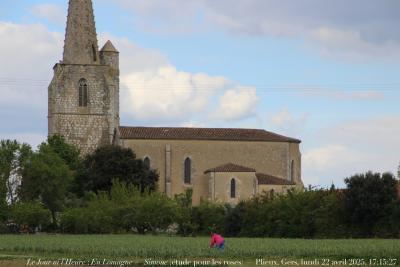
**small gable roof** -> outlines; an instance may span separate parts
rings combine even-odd
[[[278,142],[301,143],[300,140],[288,137],[260,129],[249,129],[227,128],[196,128],[174,127],[128,127],[122,126],[119,127],[121,139],[152,139],[187,140],[219,140],[242,141],[261,141]]]
[[[270,175],[262,173],[256,173],[256,175],[258,182],[259,185],[295,185],[295,183],[291,181],[277,177]]]
[[[252,168],[250,168],[235,164],[231,163],[226,163],[228,164],[221,165],[211,169],[206,170],[205,173],[214,172],[256,172],[256,170]]]

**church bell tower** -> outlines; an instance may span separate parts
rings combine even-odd
[[[70,0],[69,5],[63,57],[61,61],[54,66],[54,76],[48,88],[48,135],[60,134],[64,136],[67,142],[78,146],[83,154],[91,152],[100,146],[112,143],[119,126],[119,53],[109,40],[99,52],[92,2],[91,0]]]

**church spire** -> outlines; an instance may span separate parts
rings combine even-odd
[[[63,63],[70,64],[99,64],[99,57],[97,37],[94,16],[92,2],[91,0],[70,0],[68,12],[67,25],[64,48]]]

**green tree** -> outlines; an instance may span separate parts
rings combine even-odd
[[[316,236],[323,238],[342,238],[347,236],[347,229],[345,221],[344,198],[342,191],[332,188],[328,191],[324,192],[325,193],[319,201],[320,205],[315,211],[315,220]]]
[[[30,156],[32,152],[30,146],[26,144],[21,144],[16,141],[8,140],[2,140],[0,143],[0,221],[5,220],[7,216],[7,207],[8,203],[13,204],[18,200],[17,190],[20,184],[21,180],[21,174],[23,162]]]
[[[44,207],[44,205],[38,202],[27,202],[23,203],[21,202],[13,205],[11,209],[11,217],[17,224],[21,226],[26,225],[32,230],[37,227],[44,227],[49,225],[51,217],[50,211]]]
[[[397,191],[396,187],[397,181],[391,173],[385,173],[382,175],[378,173],[368,172],[364,174],[358,174],[344,180],[348,188],[345,192],[345,206],[346,216],[353,227],[360,232],[357,233],[362,236],[372,236],[374,225],[380,220],[391,213],[391,206],[397,197]]]
[[[192,219],[194,223],[198,226],[197,232],[203,234],[210,234],[210,231],[224,232],[225,212],[225,208],[223,204],[211,202],[207,200],[202,200],[198,206],[192,208]]]
[[[245,225],[243,223],[246,205],[245,206],[245,202],[240,202],[235,206],[233,207],[229,205],[226,205],[226,212],[225,221],[224,232],[226,236],[238,236]]]
[[[72,173],[68,166],[63,159],[58,156],[50,146],[46,145],[41,145],[39,151],[33,154],[30,160],[25,163],[23,170],[23,178],[21,188],[22,201],[33,201],[37,200],[43,203],[52,213],[53,223],[56,223],[56,213],[62,210],[64,206],[64,202],[67,192],[67,188],[69,187],[72,180]]]
[[[176,202],[163,194],[156,192],[151,193],[145,193],[130,203],[128,207],[124,211],[124,221],[127,226],[136,230],[140,234],[144,234],[148,232],[154,233],[158,231],[164,231],[172,224],[176,221],[178,208]]]
[[[62,135],[54,134],[56,135],[49,136],[46,143],[42,143],[41,147],[46,145],[50,146],[57,155],[64,160],[71,170],[75,171],[79,168],[81,163],[80,152],[79,148],[77,146],[66,143],[65,139]]]
[[[192,204],[192,200],[193,190],[194,189],[190,188],[183,193],[175,195],[175,200],[178,206],[178,214],[177,218],[178,230],[178,234],[179,234],[183,236],[193,235],[196,230],[199,226],[195,224],[192,219],[192,211],[193,209]]]
[[[91,154],[87,155],[83,162],[83,165],[77,178],[77,183],[81,190],[80,194],[82,195],[85,191],[95,191],[93,192],[105,191],[110,192],[112,185],[112,180],[116,179],[122,182],[133,185],[139,188],[141,192],[148,190],[155,191],[158,179],[157,171],[148,169],[143,163],[143,161],[136,159],[136,156],[132,150],[128,148],[123,148],[119,146],[109,145],[97,149]]]

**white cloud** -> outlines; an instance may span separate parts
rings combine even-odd
[[[309,184],[321,186],[329,186],[332,182],[337,186],[343,186],[343,179],[346,177],[356,173],[368,171],[370,169],[364,169],[366,160],[368,162],[368,157],[364,154],[358,151],[340,144],[329,144],[324,146],[308,150],[304,154],[302,158],[303,172],[303,180],[304,184]]]
[[[61,34],[51,32],[42,25],[21,25],[10,23],[0,22],[0,57],[3,63],[0,66],[1,79],[0,88],[0,102],[2,106],[13,106],[17,108],[42,107],[47,104],[47,87],[50,81],[52,73],[51,69],[54,63],[58,61],[61,54],[63,38]]]
[[[361,161],[365,158],[362,153],[352,150],[352,149],[340,144],[331,144],[333,145],[328,145],[309,150],[303,156],[304,167],[311,169],[315,171],[323,171],[328,172],[334,169],[339,167],[343,168],[343,163],[350,164],[354,164]]]
[[[54,4],[45,3],[43,4],[36,5],[31,8],[31,13],[35,16],[39,18],[43,18],[49,21],[50,22],[55,23],[59,25],[65,25],[66,21],[66,13],[63,8],[59,6]]]
[[[389,171],[395,174],[400,160],[399,152],[400,148],[399,135],[400,137],[400,117],[396,116],[388,116],[355,121],[351,121],[327,128],[321,130],[319,135],[313,141],[320,144],[316,147],[305,149],[303,157],[303,176],[305,184],[316,184],[328,186],[332,181],[337,185],[343,186],[343,179],[357,173],[362,173],[370,170],[378,172],[384,172]]]
[[[267,121],[267,125],[271,125],[273,129],[274,128],[286,135],[293,136],[300,136],[306,125],[308,120],[308,114],[303,113],[294,115],[286,106],[276,113],[268,116]]]
[[[254,87],[245,87],[241,86],[236,88],[228,90],[220,97],[218,108],[214,115],[217,118],[227,120],[238,120],[246,118],[251,116],[255,114],[257,105],[259,98]]]
[[[126,38],[114,36],[108,33],[99,33],[99,46],[102,47],[107,40],[112,40],[111,41],[120,53],[120,68],[122,76],[127,75],[134,72],[157,71],[160,67],[169,65],[168,57],[156,50],[151,49],[142,47]]]
[[[183,124],[189,121],[205,121],[209,114],[208,104],[221,93],[233,86],[226,77],[218,76],[213,76],[203,73],[192,73],[178,70],[170,64],[167,57],[158,51],[141,47],[127,39],[115,37],[107,33],[102,33],[99,38],[101,46],[108,39],[112,40],[117,49],[121,52],[120,66],[121,70],[121,106],[122,116],[128,116],[134,120],[144,121],[148,124],[163,123]],[[52,32],[42,25],[24,25],[0,22],[0,57],[5,64],[0,65],[1,80],[0,89],[0,103],[2,107],[19,112],[23,106],[24,111],[35,109],[32,113],[41,112],[36,117],[45,118],[47,102],[47,88],[52,76],[52,66],[62,58],[63,34]]]
[[[277,113],[269,117],[270,122],[276,126],[283,128],[290,126],[291,127],[296,125],[300,123],[300,124],[304,124],[307,118],[307,114],[298,115],[300,116],[295,116],[291,113],[287,107],[285,107],[282,109]]]
[[[214,112],[213,108],[209,106],[211,102],[215,102],[218,95],[223,94],[220,100],[217,114],[219,114],[218,119],[229,120],[236,120],[248,117],[253,114],[258,99],[255,88],[238,86],[225,77],[209,75],[205,73],[192,73],[179,70],[170,64],[166,56],[157,51],[141,47],[127,39],[113,36],[107,33],[102,33],[99,38],[102,45],[109,38],[120,52],[121,72],[121,107],[122,115],[147,123],[152,122],[157,124],[161,123],[190,124],[194,116],[199,117],[200,120],[205,121],[207,116]],[[205,123],[195,123],[203,125]]]
[[[163,66],[154,71],[133,72],[122,77],[121,82],[126,90],[126,97],[123,101],[122,105],[123,111],[138,119],[145,120],[143,119],[188,120],[195,113],[204,112],[211,97],[224,88],[228,83],[227,78],[216,76],[211,76],[201,73],[191,73],[179,71],[173,66]]]

